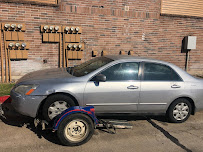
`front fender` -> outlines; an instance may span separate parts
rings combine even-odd
[[[93,121],[96,124],[98,124],[98,120],[95,115],[94,108],[93,106],[83,107],[77,106],[73,106],[75,107],[71,107],[67,109],[58,116],[57,117],[54,121],[53,129],[54,131],[59,129],[58,128],[63,119],[64,119],[70,115],[76,113],[82,113],[89,116]]]

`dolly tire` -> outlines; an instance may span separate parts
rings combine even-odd
[[[66,146],[78,146],[83,144],[90,140],[94,132],[94,127],[93,120],[88,116],[84,114],[78,113],[74,114],[72,114],[63,119],[59,126],[57,131],[57,135],[61,143]]]

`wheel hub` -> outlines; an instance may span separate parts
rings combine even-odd
[[[189,108],[187,104],[185,103],[179,103],[174,107],[173,112],[173,117],[177,120],[182,120],[186,118],[188,116],[189,112]]]
[[[67,138],[72,141],[77,141],[77,142],[85,138],[85,137],[87,133],[87,128],[85,122],[84,122],[81,120],[74,120],[72,121],[68,124],[67,125],[65,130],[65,134],[66,138]]]
[[[52,119],[63,112],[65,110],[70,107],[68,106],[70,105],[66,105],[68,104],[64,101],[54,101],[56,102],[52,103],[48,109],[48,115],[50,119]]]
[[[77,127],[73,127],[73,129],[72,133],[76,135],[77,134],[81,133],[82,130],[80,126],[75,126]]]

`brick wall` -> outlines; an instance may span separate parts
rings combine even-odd
[[[58,65],[58,44],[42,43],[42,36],[40,32],[40,24],[48,24],[71,25],[82,26],[83,32],[80,39],[85,42],[84,58],[80,61],[69,61],[69,67],[91,59],[91,50],[97,50],[100,52],[103,50],[107,50],[109,54],[118,54],[122,48],[126,51],[131,50],[135,51],[138,55],[162,60],[171,62],[184,69],[185,61],[185,54],[181,52],[181,46],[183,37],[188,35],[197,36],[197,49],[190,52],[189,70],[194,73],[201,73],[203,70],[203,18],[166,16],[160,16],[160,12],[161,0],[79,0],[61,0],[58,6],[43,5],[24,3],[24,4],[0,1],[0,22],[5,22],[9,21],[18,22],[25,22],[26,24],[25,40],[30,42],[30,47],[28,60],[20,61],[11,61],[11,67],[12,75],[17,78],[29,72],[41,69],[57,67]],[[129,11],[125,11],[125,6],[129,6]],[[48,62],[44,64],[42,60],[47,60]],[[146,37],[142,39],[144,35]]]

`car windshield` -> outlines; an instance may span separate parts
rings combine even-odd
[[[100,57],[93,59],[83,63],[77,66],[70,68],[69,67],[67,71],[74,76],[78,77],[86,75],[105,65],[113,61],[112,59],[105,57]]]

